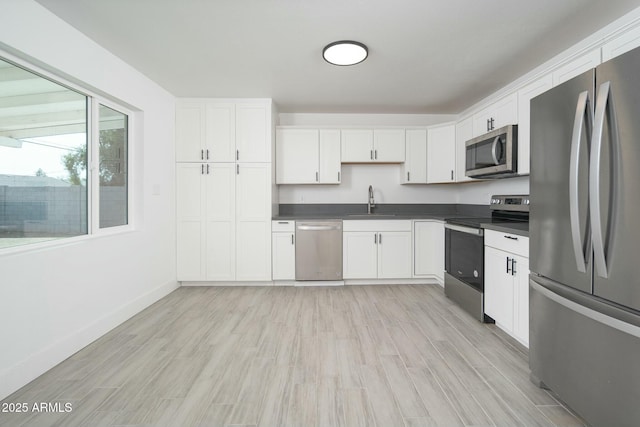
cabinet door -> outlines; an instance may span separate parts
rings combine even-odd
[[[319,171],[320,183],[325,184],[339,184],[341,181],[341,135],[340,130],[328,130],[320,130],[319,137],[320,138],[319,147],[320,156],[319,163]]]
[[[271,165],[266,163],[235,164],[236,170],[236,280],[271,280]]]
[[[373,130],[369,129],[343,129],[341,132],[341,161],[344,163],[368,163],[373,161],[374,154],[373,151]]]
[[[528,347],[529,339],[529,262],[528,258],[518,256],[514,256],[515,262],[514,284],[515,292],[515,299],[514,303],[515,307],[514,324],[514,328],[513,333],[516,338]]]
[[[601,61],[601,51],[599,47],[586,54],[574,59],[558,68],[552,73],[553,85],[554,87],[600,65]]]
[[[235,143],[236,135],[235,110],[235,104],[231,103],[223,103],[207,102],[205,109],[206,124],[205,129],[205,160],[213,162],[231,162],[235,161],[235,151],[236,147]]]
[[[406,157],[403,168],[402,183],[411,184],[423,184],[427,182],[427,132],[424,128],[423,130],[407,130],[405,146],[406,150]]]
[[[202,261],[202,255],[204,248],[204,223],[203,219],[204,211],[203,199],[204,195],[203,188],[203,164],[197,163],[178,163],[176,169],[177,189],[177,277],[179,281],[190,281],[201,280],[204,276],[204,265]]]
[[[269,164],[261,163],[248,163],[246,164],[236,164],[236,217],[238,221],[262,221],[271,219],[271,179],[270,172],[271,168]]]
[[[377,233],[371,232],[343,232],[343,279],[370,279],[377,278]]]
[[[295,238],[294,233],[277,232],[279,233],[272,233],[272,276],[273,280],[295,280]]]
[[[235,182],[236,172],[234,163],[214,163],[207,165],[205,177],[206,183],[206,249],[205,253],[206,279],[214,281],[225,280],[234,280],[235,276]]]
[[[415,221],[414,226],[414,277],[429,276],[436,276],[442,283],[444,278],[444,223],[436,221]]]
[[[449,183],[454,182],[455,178],[454,169],[455,171],[455,125],[448,125],[446,126],[436,127],[428,129],[427,140],[427,183]]]
[[[276,133],[276,184],[307,184],[319,182],[319,131],[314,129],[278,129]]]
[[[543,93],[552,88],[552,75],[547,75],[518,90],[518,164],[517,169],[519,174],[529,174],[530,170],[530,103],[531,99]]]
[[[237,103],[236,108],[236,157],[239,162],[271,162],[270,131],[270,113],[265,103]]]
[[[400,163],[405,161],[405,129],[376,129],[374,132],[374,143],[373,147],[374,151],[374,161],[378,162],[393,163]]]
[[[204,129],[204,103],[195,101],[191,102],[179,102],[176,106],[176,131],[176,161],[181,162],[200,162],[204,160],[204,140],[205,134]]]
[[[514,292],[513,277],[510,272],[507,274],[507,264],[509,260],[509,270],[511,267],[511,260],[514,256],[506,252],[490,247],[485,247],[485,280],[484,299],[485,313],[494,319],[497,324],[509,332],[513,331],[514,307]]]
[[[456,160],[456,182],[465,182],[475,180],[466,176],[466,142],[473,138],[473,118],[470,117],[456,124],[456,152],[455,156]]]
[[[411,277],[411,251],[412,245],[411,236],[411,232],[380,232],[378,236],[378,278],[383,279],[403,279]]]
[[[473,115],[473,136],[476,137],[510,124],[517,124],[518,116],[517,94],[513,93],[497,101],[484,109]]]

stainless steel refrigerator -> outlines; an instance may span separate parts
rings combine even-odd
[[[640,426],[640,50],[636,49],[556,87],[531,101],[530,246],[530,364],[532,380],[552,390],[592,426]]]

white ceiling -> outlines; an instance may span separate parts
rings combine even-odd
[[[272,97],[282,112],[438,113],[457,113],[505,85],[636,7],[640,6],[637,0],[257,0],[36,0],[44,6],[177,96],[212,97]],[[351,39],[365,43],[370,49],[369,59],[351,67],[335,67],[324,62],[320,54],[326,44],[341,39]]]

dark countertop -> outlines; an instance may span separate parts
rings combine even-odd
[[[302,220],[325,219],[360,220],[439,220],[443,221],[449,218],[477,216],[490,216],[489,205],[437,204],[381,204],[374,207],[373,214],[367,214],[367,204],[280,204],[279,215],[273,216],[272,220]]]
[[[485,223],[481,224],[484,229],[491,230],[513,234],[522,236],[529,237],[529,222],[508,222],[506,223]]]

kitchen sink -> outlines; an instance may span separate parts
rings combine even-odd
[[[374,219],[380,219],[393,218],[397,215],[395,214],[378,214],[375,213],[371,214],[348,214],[347,216],[348,218],[357,219],[365,219],[369,218]]]

